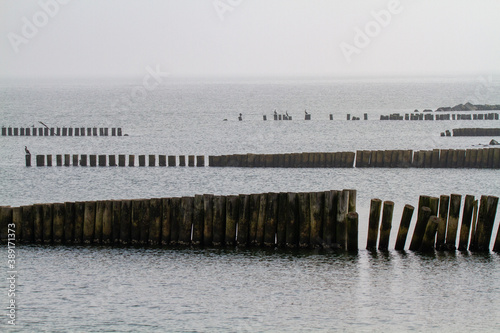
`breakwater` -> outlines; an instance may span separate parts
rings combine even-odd
[[[422,113],[418,112],[412,113],[406,113],[403,115],[399,113],[395,113],[387,115],[381,115],[379,120],[397,120],[416,121],[420,121],[459,120],[499,120],[500,118],[498,113],[489,113],[459,114],[436,114],[429,112],[424,112]]]
[[[420,151],[404,150],[359,150],[355,152],[329,152],[270,154],[241,154],[208,156],[208,166],[204,155],[167,155],[128,155],[66,154],[50,155],[35,155],[35,162],[37,167],[50,166],[88,166],[95,167],[118,166],[123,167],[127,166],[172,167],[179,166],[202,167],[206,166],[215,167],[255,167],[278,168],[414,168],[489,168],[496,169],[500,168],[500,148],[482,148],[480,149],[437,149]],[[26,155],[26,166],[32,166],[32,155]]]
[[[500,136],[500,128],[457,128],[459,129],[454,129],[452,130],[453,136]]]
[[[0,240],[5,243],[15,230],[16,242],[29,244],[33,243],[50,244],[95,244],[173,246],[177,245],[215,247],[251,246],[277,248],[319,248],[355,251],[359,250],[358,239],[359,220],[356,211],[356,190],[333,190],[317,192],[244,194],[223,196],[208,194],[182,197],[127,200],[115,200],[37,204],[18,207],[0,207]],[[465,196],[462,210],[462,195],[452,194],[438,197],[420,196],[412,235],[408,235],[415,209],[410,205],[405,205],[398,229],[395,250],[404,250],[408,246],[411,251],[427,252],[437,250],[445,251],[466,250],[480,252],[489,252],[499,197],[483,195],[478,199],[470,195]],[[388,251],[393,221],[394,202],[371,199],[366,247],[370,250]],[[494,252],[500,252],[500,227],[493,245]]]
[[[67,136],[71,137],[73,136],[78,137],[89,136],[122,136],[122,128],[112,128],[82,127],[68,127],[70,128],[62,127],[63,128],[57,127],[42,127],[38,128],[32,127],[21,128],[15,127],[2,127],[1,132],[1,136],[31,136],[46,137],[61,136],[65,137]]]

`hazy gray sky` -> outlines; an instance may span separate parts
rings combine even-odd
[[[300,76],[397,75],[491,74],[500,72],[500,0],[414,0],[410,1],[338,0],[38,0],[0,0],[0,77],[26,76],[31,77],[60,76],[121,76],[144,75],[147,67],[158,68],[175,76]]]

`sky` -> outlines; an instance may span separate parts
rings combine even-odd
[[[125,77],[143,75],[148,69],[178,77],[337,77],[360,76],[422,76],[494,74],[500,72],[500,0],[383,0],[94,0],[0,0],[0,78],[91,77]]]

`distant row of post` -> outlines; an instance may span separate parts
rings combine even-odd
[[[122,136],[122,128],[107,128],[87,127],[89,128],[82,127],[74,128],[70,127],[70,128],[63,127],[51,128],[45,127],[35,128],[29,127],[25,128],[9,127],[2,127],[1,132],[3,136],[37,136],[41,137],[43,136],[47,137],[50,136],[64,136],[62,137],[71,136],[78,136],[76,137],[85,136]]]
[[[499,113],[488,113],[484,114],[480,113],[466,114],[438,114],[423,112],[425,113],[408,113],[404,114],[404,116],[399,113],[395,113],[388,115],[381,115],[380,120],[430,120],[493,120],[499,120]]]

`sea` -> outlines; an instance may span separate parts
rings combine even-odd
[[[206,155],[264,153],[330,152],[364,150],[407,149],[417,150],[479,148],[500,137],[441,137],[443,131],[466,127],[500,128],[499,120],[401,121],[380,121],[380,115],[401,114],[470,102],[477,104],[500,104],[500,84],[489,75],[473,77],[351,78],[163,78],[159,84],[145,86],[142,77],[119,79],[0,79],[0,126],[10,127],[67,127],[121,127],[125,135],[120,137],[0,137],[0,205],[20,206],[37,203],[186,196],[211,193],[224,195],[275,192],[303,192],[356,189],[360,250],[354,254],[335,251],[238,248],[175,248],[43,245],[16,245],[15,325],[9,324],[7,246],[2,246],[1,330],[9,332],[419,332],[500,332],[500,255],[495,253],[435,252],[427,255],[393,249],[404,204],[416,206],[420,195],[437,196],[455,194],[468,195],[500,195],[499,170],[477,169],[236,168],[84,167],[25,167],[24,146],[34,154],[121,154]],[[365,251],[370,200],[374,198],[395,203],[389,251]],[[293,116],[291,121],[273,121],[273,111]],[[493,239],[498,229],[500,214],[496,216]],[[362,120],[347,121],[347,114]],[[305,111],[311,115],[311,120],[304,120]]]

